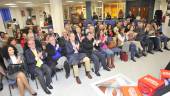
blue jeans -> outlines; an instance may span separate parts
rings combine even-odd
[[[134,59],[134,58],[137,53],[136,45],[133,43],[132,42],[129,46],[129,50],[131,53],[131,58]]]
[[[106,57],[110,57],[114,56],[114,54],[112,50],[107,48],[108,49],[103,49],[100,51],[106,55]]]

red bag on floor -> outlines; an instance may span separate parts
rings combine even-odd
[[[128,60],[128,54],[126,52],[122,52],[121,51],[120,56],[121,61],[123,61],[127,62]]]
[[[169,79],[170,77],[170,70],[166,70],[162,69],[160,70],[161,72],[161,77],[162,81],[164,79]]]
[[[123,86],[120,88],[123,95],[124,96],[143,96],[141,92],[139,90],[137,86]]]
[[[147,94],[147,96],[153,96],[156,91],[161,88],[164,87],[164,81],[162,80],[160,80],[151,76],[152,75],[147,75],[143,77],[138,80],[138,87],[141,92],[145,94]]]

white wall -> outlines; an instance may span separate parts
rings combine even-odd
[[[20,28],[24,28],[26,24],[26,21],[28,17],[28,13],[26,8],[10,8],[10,10],[12,18],[16,18],[16,19],[20,25]],[[44,8],[42,7],[35,7],[34,9],[33,7],[32,15],[35,15],[36,16],[36,20],[35,25],[40,25],[42,28],[43,24],[43,14]],[[25,13],[25,16],[23,16],[21,15],[21,11],[22,9]]]
[[[161,0],[161,3],[160,8],[163,12],[163,16],[166,12],[167,10],[167,4],[166,0]]]
[[[160,0],[155,0],[154,12],[154,14],[156,10],[160,10]]]
[[[25,23],[28,16],[28,14],[26,8],[10,8],[11,16],[12,18],[16,18],[16,19],[20,26],[20,28],[24,28],[26,24],[27,23]],[[25,12],[25,16],[23,16],[21,15],[21,11],[22,10]]]
[[[5,29],[5,28],[1,14],[0,12],[0,31],[5,32],[6,32]]]
[[[155,4],[154,11],[155,13],[155,10],[162,10],[163,11],[163,15],[166,13],[167,9],[167,4],[166,0],[155,0]],[[169,20],[170,19],[169,16],[166,16],[165,23],[163,23],[162,30],[163,28],[163,33],[170,37],[170,32],[166,31],[169,30],[170,30],[170,27],[168,26]]]
[[[43,15],[44,8],[42,7],[36,7],[34,8],[33,9],[33,15],[37,16],[36,17],[36,25],[38,25],[42,27],[43,27],[44,18]]]
[[[167,4],[166,0],[155,0],[154,13],[156,9],[157,10],[162,10],[163,11],[163,15],[164,15],[167,9]]]

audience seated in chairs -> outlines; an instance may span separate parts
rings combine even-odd
[[[67,53],[68,63],[72,65],[73,67],[73,69],[74,75],[78,84],[81,84],[81,81],[79,77],[79,72],[78,65],[82,59],[83,63],[84,62],[86,63],[84,64],[85,66],[86,76],[90,79],[92,79],[92,76],[90,74],[91,67],[90,63],[90,59],[87,57],[85,53],[79,53],[79,50],[80,46],[78,42],[76,41],[75,40],[75,35],[74,33],[70,33],[69,36],[69,40],[66,44],[66,49]]]
[[[144,24],[142,21],[139,21],[137,25],[137,29],[136,27],[135,32],[137,33],[136,37],[136,41],[140,41],[141,44],[144,51],[145,52],[147,52],[153,54],[153,49],[152,45],[153,47],[153,42],[151,41],[146,33],[147,33],[145,29]],[[158,50],[161,51],[163,50]]]
[[[34,96],[38,95],[37,94],[30,86],[28,83],[26,76],[21,70],[19,70],[23,64],[24,63],[22,58],[24,57],[18,55],[17,49],[13,46],[12,45],[8,45],[7,47],[6,45],[3,56],[6,68],[7,68],[7,73],[5,74],[10,80],[14,80],[15,82],[15,79],[19,89],[19,96],[24,96],[24,95],[25,88],[26,90],[27,88],[30,93],[31,94]],[[20,68],[17,67],[21,66],[20,67]]]
[[[99,45],[99,49],[104,55],[105,53],[105,55],[107,59],[107,64],[109,68],[115,68],[114,61],[114,52],[110,49],[108,48],[106,43],[107,41],[107,35],[106,37],[105,32],[108,32],[104,30],[104,28],[105,30],[104,25],[100,25],[99,28],[100,30],[98,36],[98,42],[101,43],[97,45]]]
[[[121,53],[121,52],[125,53],[130,52],[131,54],[130,58],[136,63],[136,57],[140,57],[140,52],[144,57],[148,53],[153,54],[158,51],[163,52],[163,48],[161,46],[163,41],[165,50],[169,50],[168,45],[169,38],[165,35],[161,33],[160,25],[154,22],[148,23],[141,20],[134,20],[133,16],[127,17],[130,19],[123,20],[119,20],[116,24],[116,21],[112,20],[97,21],[98,17],[95,13],[92,20],[94,21],[86,20],[83,26],[81,23],[72,25],[69,21],[65,26],[65,31],[63,32],[61,38],[58,34],[57,36],[52,35],[58,33],[53,33],[53,29],[49,29],[50,34],[42,33],[41,28],[34,29],[31,27],[28,28],[28,32],[22,33],[22,37],[20,39],[20,44],[17,43],[15,38],[9,37],[7,33],[1,33],[0,40],[0,47],[4,46],[2,53],[8,53],[8,49],[14,51],[13,54],[15,55],[11,55],[12,52],[10,52],[9,56],[4,55],[4,58],[8,65],[6,65],[7,67],[11,64],[10,61],[12,61],[12,64],[16,62],[18,56],[25,56],[26,63],[27,65],[25,69],[27,69],[31,75],[31,79],[35,79],[34,75],[37,77],[43,89],[47,94],[51,94],[50,89],[54,88],[50,85],[52,81],[51,78],[53,73],[54,75],[58,69],[58,71],[64,67],[66,73],[65,76],[67,79],[70,75],[70,65],[73,69],[74,75],[78,84],[81,84],[81,81],[79,77],[79,72],[78,65],[82,64],[82,60],[85,67],[86,75],[89,79],[93,79],[90,73],[91,70],[90,59],[93,61],[95,74],[100,77],[100,64],[102,65],[103,69],[109,71],[115,67],[114,62],[114,57],[115,53]],[[2,67],[3,63],[3,59],[0,63],[0,90],[2,90],[3,86],[1,82],[4,75],[11,79],[16,80],[20,91],[20,95],[23,96],[25,88],[27,88],[31,94],[36,95],[36,92],[33,91],[28,84],[25,74],[21,71],[19,71],[14,74],[6,74],[6,69]],[[114,46],[110,47],[110,40]],[[18,55],[14,54],[17,48]],[[21,83],[17,81],[22,80]],[[108,25],[108,27],[105,26]],[[28,41],[25,40],[28,39]]]
[[[52,71],[55,72],[56,70],[56,65],[60,66],[58,65],[64,66],[64,68],[66,72],[66,77],[67,79],[70,75],[70,67],[67,61],[67,59],[64,55],[63,53],[62,55],[62,51],[66,51],[64,49],[64,47],[60,47],[60,46],[55,39],[54,35],[53,34],[49,34],[48,40],[48,44],[46,46],[47,58],[48,64]]]
[[[30,71],[32,75],[36,74],[41,85],[43,89],[47,94],[51,94],[51,92],[47,89],[50,88],[48,89],[53,89],[53,87],[49,84],[52,82],[51,75],[51,69],[47,66],[43,60],[44,58],[45,60],[45,57],[43,53],[41,48],[37,47],[36,47],[34,39],[30,38],[32,39],[28,39],[27,44],[28,44],[28,48],[25,52],[25,55],[26,61],[28,65]],[[45,74],[45,79],[44,77]]]
[[[94,64],[95,74],[98,76],[100,76],[99,70],[100,68],[100,62],[101,64],[102,65],[104,70],[110,71],[110,70],[107,66],[106,62],[106,58],[104,54],[101,54],[103,53],[99,51],[94,49],[93,44],[97,43],[98,42],[94,42],[94,37],[93,33],[89,33],[91,32],[87,33],[87,35],[82,41],[81,47],[82,47],[81,51],[82,53],[86,53],[87,56],[92,60]]]

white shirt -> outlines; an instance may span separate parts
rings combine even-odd
[[[75,42],[72,42],[72,45],[75,52],[73,53],[78,53],[78,50],[77,50]]]
[[[17,62],[18,64],[17,59],[15,55],[11,56],[10,57],[13,64],[17,64]]]
[[[125,36],[120,36],[122,35],[118,34],[118,38],[121,42],[121,45],[123,45],[125,40]]]

